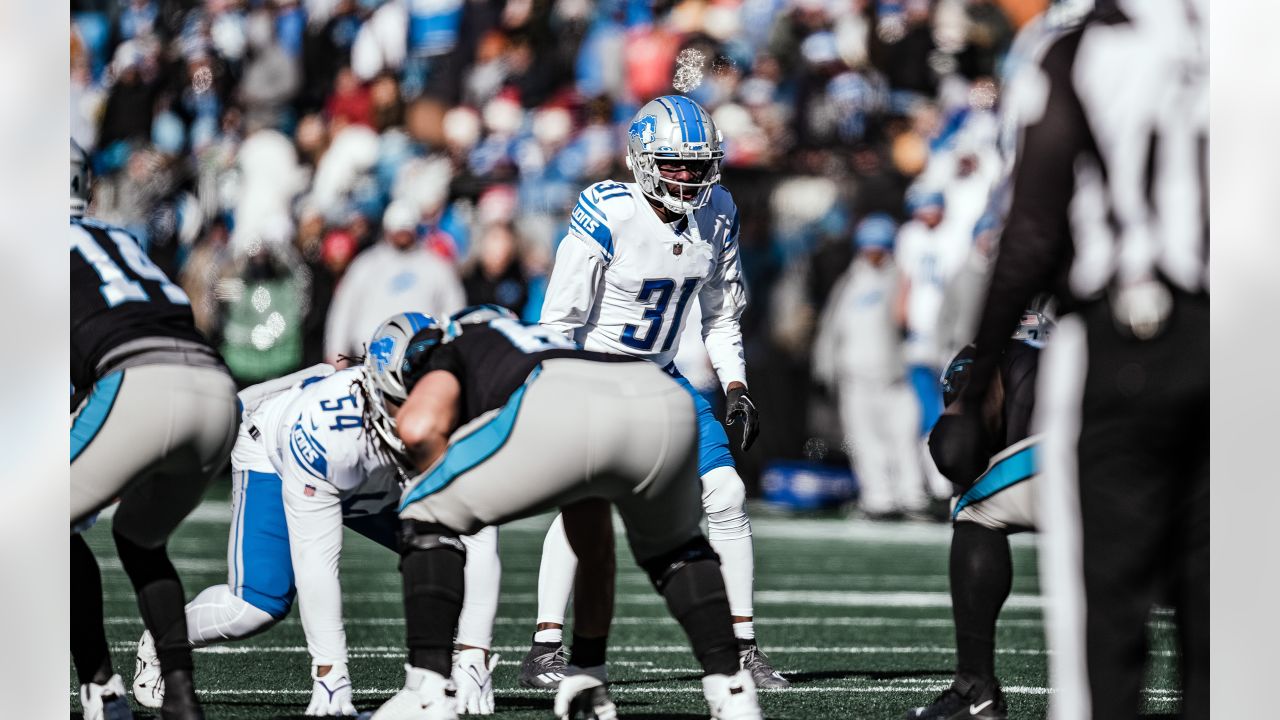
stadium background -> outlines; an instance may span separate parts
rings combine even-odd
[[[752,300],[742,321],[750,386],[763,415],[762,437],[738,464],[755,496],[766,467],[805,467],[847,473],[847,452],[831,392],[811,377],[818,319],[833,287],[853,256],[852,229],[867,213],[886,212],[905,222],[908,190],[925,186],[947,193],[946,213],[973,219],[952,227],[971,239],[990,190],[998,176],[998,77],[1014,33],[1010,17],[986,0],[773,0],[650,2],[639,0],[411,1],[399,26],[391,0],[73,0],[71,8],[71,136],[90,152],[97,180],[91,214],[132,230],[152,258],[187,289],[198,321],[245,385],[323,360],[324,319],[335,287],[353,256],[379,240],[383,212],[394,196],[416,204],[421,243],[453,264],[472,302],[499,301],[532,320],[577,191],[600,178],[632,179],[622,163],[626,125],[642,101],[673,90],[682,50],[698,50],[703,81],[686,93],[712,112],[727,141],[723,178],[742,211],[741,256]],[[766,709],[807,717],[890,716],[946,687],[951,659],[944,526],[864,528],[838,517],[811,525],[764,517],[757,521],[762,641],[804,693],[766,696]],[[237,652],[202,651],[196,658],[218,704],[213,717],[285,717],[306,693],[283,690],[306,679],[299,626],[294,619]],[[1018,545],[1013,622],[1001,629],[1001,675],[1014,684],[1010,708],[1042,715],[1047,686],[1032,542]],[[654,682],[647,668],[684,669],[674,685],[695,688],[690,661],[654,660],[645,649],[679,643],[674,624],[646,619],[661,608],[621,601],[615,641],[646,660],[619,654],[624,682]],[[368,689],[395,687],[399,611],[389,586],[350,606],[356,634],[372,628],[377,638],[353,639],[354,656],[378,659],[357,683]],[[503,545],[507,571],[497,642],[514,660],[532,614],[536,522],[510,532],[529,541]],[[220,488],[173,545],[190,592],[222,578],[226,488]],[[107,577],[109,623],[118,663],[138,633],[122,577]],[[1159,622],[1150,698],[1154,712],[1173,707],[1171,641]],[[379,552],[354,540],[343,566],[349,592],[358,592]],[[698,694],[654,695],[655,709],[698,712]],[[540,696],[500,693],[499,708],[545,708]],[[642,594],[642,576],[623,570],[619,586]],[[497,687],[513,687],[514,669],[502,667]]]

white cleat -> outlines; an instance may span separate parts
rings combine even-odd
[[[565,676],[559,683],[553,709],[558,720],[614,720],[618,718],[617,710],[608,693],[606,667],[602,665],[588,668],[582,668],[570,665],[566,668]]]
[[[450,679],[431,671],[405,664],[406,679],[404,688],[379,708],[372,716],[372,720],[457,720],[456,689]]]
[[[763,720],[763,715],[758,703],[756,688],[749,670],[743,669],[732,675],[715,674],[704,676],[703,681],[704,694],[711,711],[711,720]]]
[[[80,686],[80,697],[84,720],[133,720],[133,715],[128,704],[125,686],[120,675],[115,674],[104,684],[89,683]]]
[[[153,637],[145,630],[139,641],[136,654],[135,673],[132,682],[132,691],[137,703],[146,708],[157,709],[162,706],[164,695],[164,682],[159,661],[155,649]]]
[[[328,717],[339,716],[356,716],[357,712],[353,704],[352,684],[347,666],[343,664],[334,664],[324,677],[318,677],[315,665],[312,669],[313,690],[310,702],[305,712],[306,716]]]
[[[492,653],[486,663],[485,651],[478,649],[464,649],[457,653],[452,672],[452,680],[456,689],[457,711],[458,715],[492,715],[495,710],[494,690],[492,680],[492,674],[500,656]]]

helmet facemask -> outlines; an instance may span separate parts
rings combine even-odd
[[[720,182],[720,159],[690,157],[686,155],[642,153],[637,156],[629,153],[627,161],[643,193],[673,212],[681,214],[687,214],[705,205],[709,200],[712,188]],[[698,164],[695,179],[687,181],[676,180],[664,175],[660,167],[669,163],[686,163],[691,170]]]

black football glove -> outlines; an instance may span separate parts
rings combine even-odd
[[[736,387],[728,391],[726,399],[726,426],[733,426],[740,416],[743,424],[743,432],[741,450],[745,453],[754,442],[759,430],[759,414],[745,387]]]

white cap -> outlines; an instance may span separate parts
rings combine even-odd
[[[419,214],[411,204],[398,200],[389,204],[384,213],[382,223],[385,232],[410,231],[415,230],[418,224]]]

